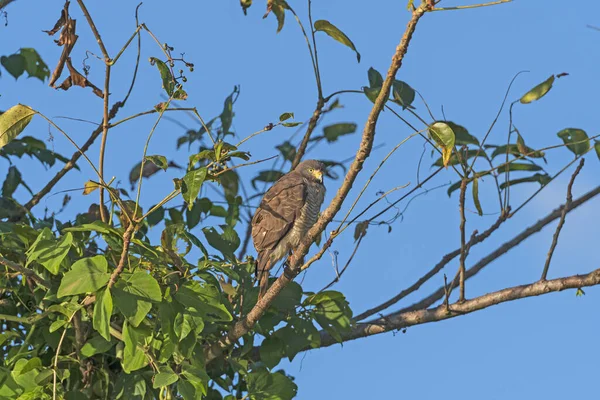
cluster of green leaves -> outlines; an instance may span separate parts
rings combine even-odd
[[[254,284],[254,262],[251,256],[240,261],[235,254],[242,243],[235,228],[240,219],[239,175],[227,167],[233,159],[249,160],[249,155],[223,140],[229,130],[226,123],[216,143],[191,155],[182,177],[175,180],[175,187],[184,203],[179,206],[156,205],[144,220],[144,211],[128,199],[125,191],[108,188],[115,203],[108,213],[113,217],[108,224],[101,221],[97,203],[71,220],[60,220],[56,214],[41,220],[28,213],[18,212],[0,217],[0,264],[4,265],[0,280],[0,398],[49,399],[54,395],[66,399],[100,398],[155,399],[170,393],[185,399],[234,399],[244,395],[254,399],[292,399],[298,390],[292,378],[276,368],[282,358],[293,359],[298,352],[318,346],[320,342],[319,327],[338,339],[350,328],[352,313],[343,295],[337,292],[305,293],[296,282],[288,285],[251,332],[246,335],[225,355],[209,364],[205,362],[205,348],[225,335],[240,317],[247,314],[257,301],[258,292]],[[0,116],[0,153],[8,160],[27,154],[49,165],[61,157],[46,149],[42,142],[27,136],[18,137],[37,112],[19,104]],[[12,166],[1,193],[22,209],[12,195],[19,184],[25,185],[18,170]],[[223,191],[227,205],[221,206],[203,194],[203,186],[213,185]],[[162,170],[169,164],[163,155],[148,155],[146,162]],[[35,278],[7,267],[12,262],[35,274]],[[125,239],[133,217],[138,224],[129,243]],[[91,181],[85,184],[84,194],[90,194],[101,185]],[[160,233],[158,243],[149,239],[157,229]],[[280,117],[281,124],[293,117],[290,112]],[[325,135],[328,140],[335,136],[329,127]],[[119,265],[123,268],[120,274],[114,274]]]
[[[27,72],[28,77],[34,77],[44,81],[51,75],[48,67],[41,58],[35,49],[29,48],[21,48],[19,51],[11,55],[0,57],[0,63],[6,70],[6,71],[16,79],[20,77],[23,73]]]

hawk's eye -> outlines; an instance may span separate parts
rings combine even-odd
[[[314,172],[314,170],[315,169],[311,168],[310,167],[309,172],[313,173],[311,172]]]

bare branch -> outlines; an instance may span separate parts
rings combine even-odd
[[[465,262],[467,254],[466,233],[465,199],[466,195],[467,180],[466,171],[461,183],[459,202],[460,222],[460,228],[461,248],[459,270],[459,285],[460,287],[459,302],[465,301]]]
[[[317,105],[308,125],[307,130],[298,148],[297,149],[295,157],[292,163],[291,169],[294,169],[300,162],[306,151],[307,146],[311,136],[313,132],[322,113],[325,102],[322,98],[319,98]]]
[[[389,300],[376,307],[368,310],[360,314],[354,318],[357,322],[363,320],[381,311],[386,309],[395,304],[410,294],[418,290],[421,286],[438,273],[451,261],[461,254],[461,249],[459,248],[445,255],[435,266],[412,285]],[[509,213],[508,211],[500,216],[496,222],[485,231],[482,234],[476,235],[469,241],[468,246],[469,248],[486,240],[493,232],[499,228],[502,223],[508,219]]]
[[[432,309],[423,309],[398,313],[387,316],[371,323],[360,324],[349,333],[341,335],[343,342],[386,332],[405,328],[411,326],[440,321],[471,313],[502,303],[565,290],[593,286],[600,284],[600,269],[585,275],[576,275],[548,281],[540,281],[530,284],[513,287],[494,292],[467,301],[451,304],[449,313],[444,304]],[[321,347],[327,347],[338,343],[335,339],[326,333],[321,332]]]
[[[543,218],[524,230],[519,234],[514,237],[480,260],[465,272],[465,279],[469,279],[475,275],[488,265],[518,245],[526,239],[542,230],[546,226],[561,216],[564,205],[562,205]],[[444,296],[444,288],[441,287],[429,296],[410,306],[397,312],[400,313],[415,310],[424,309],[430,307]],[[572,206],[569,211],[570,212],[600,194],[600,185],[594,189],[572,202]]]
[[[572,176],[567,188],[567,193],[566,202],[564,207],[562,211],[561,217],[558,224],[549,250],[544,268],[542,273],[541,280],[546,280],[547,275],[549,268],[555,249],[557,245],[559,236],[562,229],[564,225],[566,216],[571,206],[572,202],[572,189],[574,182],[584,165],[585,159],[581,157],[581,160],[578,166]]]

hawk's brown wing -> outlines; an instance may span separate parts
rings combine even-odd
[[[265,253],[270,253],[288,233],[292,227],[302,208],[306,199],[306,187],[302,178],[296,174],[290,173],[279,180],[269,189],[263,198],[260,205],[255,214],[252,221],[252,236],[255,248],[259,254],[259,259]]]

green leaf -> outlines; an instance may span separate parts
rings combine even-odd
[[[532,149],[531,147],[521,145],[521,150],[517,144],[511,144],[507,145],[497,146],[493,152],[491,156],[492,159],[500,155],[505,155],[507,152],[513,156],[518,157],[522,155],[522,151],[525,150],[526,157],[531,158],[545,158],[545,153],[541,151]]]
[[[152,155],[144,157],[146,158],[144,159],[151,162],[158,167],[166,171],[168,167],[168,163],[166,157],[165,157],[161,155]]]
[[[284,175],[284,173],[280,171],[274,170],[268,170],[264,171],[260,171],[258,175],[254,178],[253,178],[251,182],[254,189],[257,189],[256,184],[257,180],[259,182],[267,182],[265,183],[275,182]]]
[[[292,120],[294,117],[294,113],[287,112],[280,115],[279,120],[281,122],[283,122],[291,118]]]
[[[314,24],[315,31],[322,31],[337,41],[354,50],[357,56],[357,60],[359,63],[361,57],[355,46],[351,40],[340,30],[335,26],[326,20],[317,20]]]
[[[174,373],[172,369],[169,366],[165,365],[159,367],[158,372],[153,378],[153,388],[158,389],[165,386],[168,386],[174,383],[179,379],[178,375]]]
[[[278,24],[276,33],[280,32],[284,25],[285,19],[285,9],[291,9],[285,0],[269,0],[268,5],[267,12],[264,14],[263,19],[267,17],[271,10],[276,17]]]
[[[145,332],[141,329],[133,328],[126,320],[123,325],[122,337],[125,344],[123,354],[122,366],[124,371],[129,374],[133,371],[138,370],[146,366],[148,363],[147,357],[142,349],[138,348],[138,345],[143,346],[146,337]]]
[[[295,127],[303,124],[303,122],[284,122],[282,125],[285,127]]]
[[[318,348],[321,342],[321,338],[318,330],[311,321],[299,318],[292,318],[289,324],[276,331],[274,335],[278,337],[283,341],[285,348],[285,354],[291,362],[299,352],[307,348]]]
[[[179,339],[180,342],[187,337],[193,330],[194,326],[193,318],[190,314],[184,313],[178,313],[175,318],[173,329],[176,335]]]
[[[200,168],[189,172],[185,175],[183,179],[184,185],[182,189],[182,195],[184,199],[188,205],[188,209],[192,209],[194,202],[200,193],[200,189],[206,177],[207,173],[206,167],[202,167]]]
[[[246,380],[248,388],[249,397],[254,400],[291,400],[297,395],[297,385],[287,376],[281,371],[270,373],[265,368],[255,368],[252,372],[247,375]]]
[[[451,121],[441,121],[447,124],[451,128],[455,135],[455,145],[459,146],[473,144],[479,146],[479,140],[474,136],[470,134],[466,128]],[[483,153],[480,154],[483,155]]]
[[[54,321],[49,327],[49,332],[52,333],[56,331],[67,324],[67,320],[61,319]]]
[[[477,155],[485,157],[486,155],[483,150],[475,149],[470,149],[465,152],[461,151],[453,152],[446,164],[450,166],[459,164],[461,160],[465,161],[476,156]],[[443,157],[440,157],[431,165],[440,167],[444,165],[444,161]]]
[[[552,75],[548,79],[541,83],[536,86],[521,97],[520,102],[523,104],[527,104],[537,100],[541,98],[548,93],[552,86],[556,76]]]
[[[598,158],[600,161],[600,141],[595,141],[594,147]]]
[[[324,128],[324,137],[329,143],[337,141],[340,136],[342,136],[354,133],[356,131],[357,125],[354,123],[339,123],[332,125],[330,125]]]
[[[285,141],[280,145],[276,146],[276,147],[280,152],[285,160],[291,162],[295,158],[296,152],[296,148],[289,141]]]
[[[405,109],[411,106],[415,98],[416,93],[414,89],[404,82],[399,80],[395,80],[392,87],[393,101],[401,106]]]
[[[34,251],[31,252],[28,257],[28,263],[35,261],[41,264],[54,275],[57,275],[61,264],[66,257],[70,249],[73,242],[73,235],[68,231],[56,244],[53,240],[43,240],[36,244]]]
[[[184,306],[194,310],[202,316],[213,320],[232,321],[232,316],[222,302],[221,298],[221,294],[215,286],[195,281],[186,281],[175,294],[175,299]]]
[[[307,298],[304,302],[305,305],[310,305],[315,306],[313,313],[314,317],[318,324],[335,338],[339,342],[343,342],[340,333],[349,331],[351,327],[352,312],[343,294],[335,291],[324,291]]]
[[[183,363],[181,375],[191,383],[194,387],[196,391],[202,396],[206,395],[208,391],[208,383],[210,378],[205,371],[201,369],[185,363]]]
[[[533,171],[531,172],[539,171],[543,170],[543,168],[535,164],[531,163],[524,163],[512,162],[510,163],[509,164],[509,171]],[[506,167],[501,167],[498,171],[504,172],[506,171]]]
[[[0,62],[9,73],[16,79],[17,79],[24,73],[25,69],[25,59],[19,54],[13,54],[9,56],[3,56],[0,58]]]
[[[12,197],[19,185],[22,181],[22,176],[19,170],[14,166],[10,166],[6,177],[3,183],[2,188],[2,196],[7,197]]]
[[[149,226],[154,226],[161,222],[164,218],[165,212],[163,205],[155,210],[147,216],[146,221],[147,221]]]
[[[240,240],[235,230],[230,225],[222,225],[223,233],[219,234],[213,227],[207,227],[203,228],[203,232],[210,246],[220,251],[226,259],[232,262],[236,262],[234,251],[240,246]]]
[[[137,327],[144,319],[150,311],[152,307],[151,302],[160,302],[162,295],[159,285],[154,278],[144,271],[138,271],[133,274],[122,274],[121,279],[118,280],[113,289],[113,294],[116,306],[128,320],[132,326]]]
[[[70,271],[65,274],[58,289],[57,296],[61,298],[66,296],[94,292],[106,285],[111,275],[107,271],[107,262],[104,256],[98,256],[90,257],[81,259],[74,263]]]
[[[92,181],[86,181],[84,185],[83,195],[87,195],[93,192],[100,187],[99,183]]]
[[[113,302],[110,290],[107,288],[101,292],[103,294],[97,293],[96,302],[94,306],[93,321],[93,327],[105,340],[110,341],[110,320],[113,309]]]
[[[502,182],[500,185],[500,189],[502,190],[510,186],[513,186],[517,184],[525,183],[529,183],[533,182],[538,183],[542,186],[544,186],[550,182],[552,178],[549,175],[537,173],[529,177],[522,178],[511,180],[507,182]]]
[[[282,340],[277,337],[273,336],[268,336],[262,343],[260,347],[260,358],[263,363],[270,369],[274,368],[280,361],[283,356],[284,344]]]
[[[172,97],[175,100],[185,100],[187,97],[187,93],[181,89],[175,90],[178,85],[169,68],[166,63],[154,57],[150,57],[150,63],[157,66],[162,80],[162,86],[165,91],[170,98]]]
[[[577,156],[582,155],[586,153],[590,150],[590,142],[587,134],[584,130],[573,128],[566,128],[557,133],[557,136],[560,137],[567,146],[567,148]]]
[[[106,339],[99,335],[94,335],[82,346],[81,350],[81,354],[85,357],[91,357],[97,354],[101,354],[106,352],[113,347],[114,343]]]
[[[483,216],[483,212],[479,198],[479,196],[478,177],[476,175],[473,180],[472,191],[473,198],[474,204],[478,212],[479,216]]]
[[[289,311],[293,311],[300,303],[302,296],[302,288],[297,282],[291,282],[283,288],[280,293],[272,303],[272,307],[273,307],[280,311],[284,312]]]
[[[50,71],[48,67],[41,58],[35,49],[31,48],[20,48],[20,54],[23,58],[25,62],[25,69],[30,77],[34,77],[39,79],[43,82],[47,78],[50,76]]]
[[[383,83],[383,78],[381,74],[378,71],[371,67],[368,71],[369,87],[372,88],[381,88],[381,87]]]
[[[451,127],[447,124],[443,122],[434,122],[428,129],[430,136],[435,142],[442,150],[443,165],[447,167],[449,163],[450,157],[454,148],[455,142],[455,135]]]
[[[0,148],[4,147],[21,133],[29,123],[36,113],[37,112],[27,106],[19,104],[12,107],[0,115]]]
[[[221,125],[221,129],[224,135],[228,134],[232,124],[234,113],[233,115],[233,110],[234,96],[239,93],[239,87],[235,86],[233,91],[225,100],[223,110],[220,115]],[[217,160],[220,155],[220,151],[217,151]]]
[[[34,357],[30,359],[29,359],[20,369],[17,374],[20,375],[26,374],[26,373],[38,368],[42,367],[42,363],[40,358],[38,357]]]
[[[376,100],[379,95],[380,91],[381,91],[381,87],[373,88],[368,88],[364,87],[363,90],[368,99],[372,102],[375,103]]]

